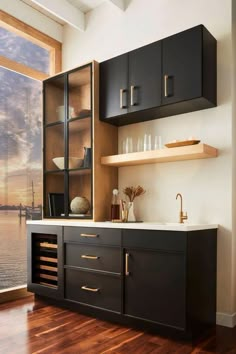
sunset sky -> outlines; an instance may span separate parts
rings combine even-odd
[[[41,99],[42,83],[31,79],[0,67],[0,172],[0,204],[16,205],[20,203],[24,205],[31,205],[32,200],[31,185],[33,179],[35,194],[35,205],[42,203],[42,177],[41,148],[41,124],[42,120],[41,103]],[[17,58],[20,62],[38,69],[45,72],[48,70],[48,53],[43,49],[1,28],[0,29],[0,55],[5,55],[14,60]]]

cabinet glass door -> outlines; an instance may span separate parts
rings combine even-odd
[[[87,65],[68,74],[68,99],[67,132],[68,137],[67,141],[68,155],[67,167],[68,171],[68,194],[69,216],[73,217],[90,218],[92,215],[92,115],[91,92],[92,88],[91,83],[92,74],[91,65]]]
[[[65,119],[66,115],[65,94],[64,95],[65,87],[65,80],[63,75],[55,78],[45,81],[44,86],[44,217],[60,217],[65,215],[64,202],[65,167],[65,145],[64,141],[65,131]]]
[[[65,81],[64,76],[60,76],[49,80],[44,83],[44,124],[48,124],[58,122],[64,122],[65,116],[65,93],[64,95],[65,89]]]

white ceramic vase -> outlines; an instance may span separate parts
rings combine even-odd
[[[134,202],[129,202],[128,207],[129,207],[128,218],[128,222],[135,222],[136,220],[134,213]]]

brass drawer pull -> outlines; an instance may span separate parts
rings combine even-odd
[[[168,82],[169,76],[168,75],[164,75],[164,97],[168,97],[169,96],[168,93]]]
[[[123,109],[127,107],[123,104],[123,94],[127,91],[124,89],[120,89],[120,109]]]
[[[129,263],[128,265],[129,259],[129,255],[130,257],[129,253],[126,253],[125,256],[125,275],[128,276],[129,276],[130,272],[129,274]]]
[[[99,236],[98,234],[91,234],[81,233],[80,236],[82,237],[86,237],[95,238]]]
[[[131,85],[130,88],[131,93],[130,98],[130,105],[133,106],[138,105],[138,102],[135,102],[134,99],[134,90],[138,88],[137,86]]]
[[[81,255],[81,258],[85,259],[89,259],[96,260],[100,258],[101,257],[90,255]]]
[[[80,288],[83,290],[85,290],[91,292],[97,292],[101,289],[97,288],[91,288],[86,285],[85,285]]]
[[[135,86],[131,85],[130,89],[131,91],[130,105],[133,106],[134,106],[134,90]]]

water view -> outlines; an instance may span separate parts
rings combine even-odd
[[[26,243],[26,225],[25,220],[23,217],[20,224],[19,211],[17,210],[12,211],[8,210],[6,211],[0,211],[0,290],[22,285],[26,283],[26,252],[27,248]]]
[[[37,219],[41,218],[42,191],[41,134],[42,112],[41,108],[42,86],[41,82],[0,66],[0,77],[1,81],[0,92],[0,213],[0,290],[25,285],[27,276],[26,253],[26,219]],[[29,66],[34,62],[34,68],[44,72],[48,72],[49,66],[49,51],[41,48],[0,26],[0,54],[13,60]]]

